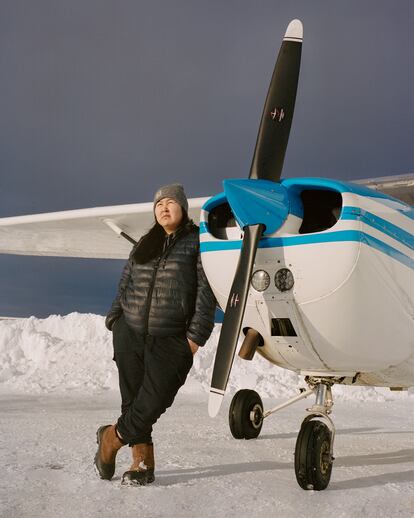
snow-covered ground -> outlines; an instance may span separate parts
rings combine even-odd
[[[0,460],[2,471],[0,478],[0,517],[110,517],[115,516],[176,517],[258,517],[397,516],[414,516],[414,394],[392,393],[385,389],[334,387],[334,419],[337,429],[334,452],[336,458],[330,485],[325,492],[301,491],[295,480],[293,458],[296,436],[309,401],[303,401],[266,419],[259,439],[252,441],[237,441],[231,437],[227,422],[228,398],[214,421],[207,416],[207,395],[219,326],[214,332],[208,344],[197,353],[191,374],[173,406],[156,424],[154,436],[157,463],[155,484],[141,488],[120,487],[120,478],[130,461],[128,447],[121,450],[114,479],[110,482],[98,480],[91,463],[96,449],[95,432],[98,426],[116,420],[119,409],[116,368],[112,359],[111,334],[105,330],[102,316],[73,314],[64,317],[54,316],[44,319],[0,320]],[[301,381],[295,374],[274,367],[260,358],[248,363],[237,358],[231,377],[229,393],[241,388],[255,388],[263,397],[267,408],[296,393]]]

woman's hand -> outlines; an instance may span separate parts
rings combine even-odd
[[[188,338],[187,338],[189,345],[189,346],[191,350],[193,355],[196,353],[199,347],[195,342]]]

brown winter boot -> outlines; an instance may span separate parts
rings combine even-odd
[[[115,460],[117,452],[124,444],[117,435],[115,425],[106,425],[101,427],[97,431],[97,437],[98,449],[95,456],[94,463],[97,471],[101,478],[106,480],[110,480],[114,474],[115,470]]]
[[[143,443],[134,445],[131,449],[132,451],[133,462],[128,472],[125,472],[122,478],[121,485],[145,485],[154,482],[155,478],[154,473],[155,465],[153,444],[146,444]]]

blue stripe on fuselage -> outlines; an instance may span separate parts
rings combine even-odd
[[[364,223],[394,239],[406,246],[414,250],[414,236],[400,227],[376,215],[358,207],[345,206],[342,210],[340,220],[360,220]],[[208,233],[208,227],[206,223],[202,222],[200,224],[200,234]]]
[[[343,220],[359,220],[373,228],[381,232],[414,250],[414,236],[398,226],[376,215],[358,207],[350,207],[348,206],[343,208],[340,219]]]
[[[361,242],[366,244],[371,247],[376,249],[409,267],[414,269],[414,259],[406,255],[389,245],[378,239],[363,232],[352,230],[343,230],[323,233],[319,233],[285,237],[267,238],[262,238],[259,243],[259,248],[274,248],[303,245],[324,243],[347,242]],[[200,253],[209,252],[231,250],[237,250],[241,249],[242,243],[241,239],[234,241],[226,241],[204,242],[200,242]]]
[[[207,233],[209,232],[207,223],[205,222],[200,222],[199,225],[199,233],[202,234]]]

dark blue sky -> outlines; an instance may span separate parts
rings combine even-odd
[[[281,41],[289,20],[299,17],[304,23],[304,45],[296,108],[283,176],[323,176],[346,179],[413,173],[414,68],[412,30],[414,23],[414,3],[410,0],[287,1],[201,1],[73,0],[65,2],[52,0],[1,0],[0,9],[0,217],[77,208],[149,201],[158,186],[178,180],[185,185],[189,197],[210,195],[220,191],[222,178],[247,177],[267,88]],[[104,313],[112,301],[123,262],[8,256],[0,256],[0,315],[37,316],[75,311]]]

